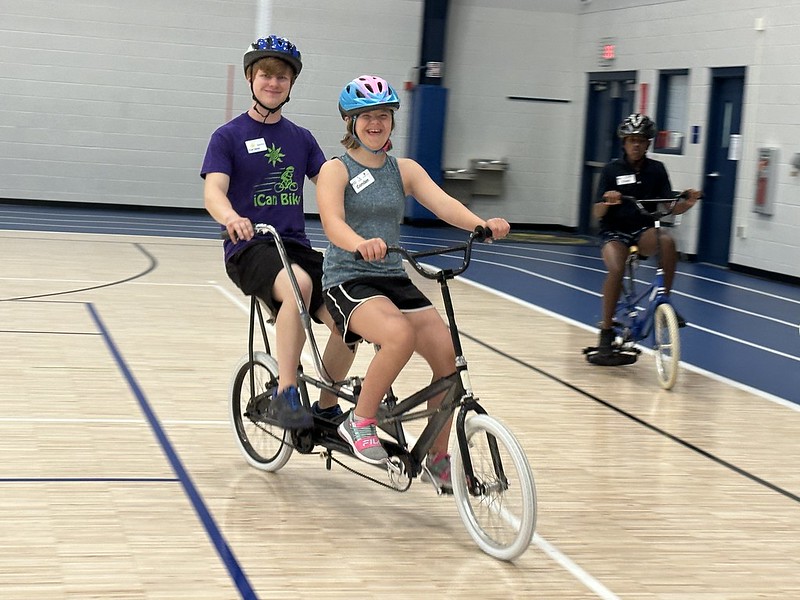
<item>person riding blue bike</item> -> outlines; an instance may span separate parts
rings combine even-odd
[[[302,66],[301,54],[294,44],[285,38],[272,35],[250,44],[243,57],[244,72],[254,102],[250,109],[217,129],[209,142],[202,168],[205,208],[228,233],[229,239],[224,242],[224,257],[227,275],[245,294],[258,296],[275,318],[276,352],[279,371],[279,385],[270,404],[269,413],[286,429],[303,429],[313,426],[313,417],[303,406],[297,388],[297,370],[305,338],[291,283],[274,242],[268,237],[255,237],[253,223],[267,223],[274,226],[284,243],[309,313],[316,322],[325,323],[332,331],[323,356],[323,363],[333,381],[344,380],[355,356],[334,332],[335,326],[321,299],[322,254],[312,248],[306,233],[303,203],[303,183],[306,176],[315,182],[325,157],[313,134],[280,115]],[[342,414],[335,395],[324,390],[311,412],[333,420]]]
[[[387,454],[377,435],[375,418],[379,404],[395,379],[416,351],[431,367],[433,379],[445,377],[455,372],[455,352],[448,328],[431,302],[412,282],[406,273],[400,255],[387,253],[387,245],[398,245],[407,196],[412,196],[441,219],[468,232],[479,226],[490,228],[495,239],[507,235],[510,225],[502,218],[482,219],[441,189],[416,161],[406,158],[395,158],[387,154],[400,100],[394,89],[381,77],[365,75],[349,82],[339,94],[339,110],[346,124],[346,133],[341,143],[347,149],[344,154],[327,162],[321,169],[317,189],[317,200],[323,226],[330,242],[325,255],[323,282],[326,303],[345,341],[351,345],[365,339],[379,347],[366,372],[356,407],[339,427],[339,433],[350,445],[358,458],[372,464],[386,463]],[[426,460],[427,468],[440,488],[451,491],[448,445],[450,425],[444,427],[434,442]],[[434,409],[443,401],[441,394],[428,402],[428,408]],[[357,250],[364,260],[357,260],[354,254]]]
[[[635,112],[622,121],[617,129],[617,136],[622,139],[623,157],[612,161],[603,168],[593,213],[599,219],[602,257],[608,272],[602,288],[602,315],[597,352],[602,359],[613,355],[613,317],[620,295],[625,265],[631,246],[637,245],[642,256],[654,255],[657,239],[653,219],[641,213],[633,203],[623,201],[623,196],[630,196],[639,200],[669,198],[673,196],[670,180],[664,164],[646,156],[650,143],[656,134],[656,124],[647,116]],[[671,290],[677,262],[677,254],[674,239],[662,230],[659,237],[665,288],[667,294]],[[701,196],[698,190],[686,189],[673,209],[672,214],[682,214],[695,205]]]

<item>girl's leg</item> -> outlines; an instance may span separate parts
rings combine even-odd
[[[317,317],[325,323],[331,331],[322,356],[323,364],[329,376],[335,381],[341,381],[346,378],[355,357],[355,349],[351,350],[345,343],[330,314],[324,305],[317,311]],[[335,394],[322,390],[319,399],[319,409],[324,410],[338,405],[338,399]]]
[[[427,310],[405,314],[413,325],[416,335],[416,343],[415,350],[430,365],[432,372],[432,381],[445,377],[455,372],[455,354],[449,329],[438,312],[433,307]],[[432,455],[448,453],[451,418],[443,428],[435,440],[429,452]],[[443,400],[445,392],[428,401],[428,408],[438,408]]]
[[[374,418],[379,404],[393,382],[412,355],[415,347],[415,330],[404,314],[386,297],[377,297],[369,300],[357,308],[351,315],[349,326],[353,331],[370,342],[378,345],[380,349],[373,358],[365,374],[357,406],[354,411],[358,418]]]
[[[354,410],[338,428],[339,434],[350,444],[358,458],[373,464],[383,464],[387,458],[387,453],[381,444],[377,434],[375,417],[380,402],[399,373],[413,354],[415,343],[414,330],[410,323],[392,302],[384,297],[376,297],[367,301],[352,312],[349,325],[352,331],[380,347],[371,362],[366,372],[357,404]]]

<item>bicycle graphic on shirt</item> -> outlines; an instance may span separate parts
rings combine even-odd
[[[298,183],[293,179],[294,171],[294,167],[288,166],[280,175],[279,179],[275,184],[275,192],[281,192],[288,191],[293,192],[298,190]]]

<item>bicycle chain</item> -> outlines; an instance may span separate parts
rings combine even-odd
[[[384,482],[363,473],[347,465],[338,459],[337,460],[327,448],[323,456],[327,459],[337,464],[346,470],[376,484],[398,492],[405,492],[410,488],[411,480],[409,477],[409,483],[405,488],[401,489],[393,485]],[[292,449],[297,450],[296,446],[272,433],[262,426],[262,423],[255,423],[258,428],[281,443],[291,447]]]

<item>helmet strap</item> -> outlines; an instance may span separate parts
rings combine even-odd
[[[255,103],[253,108],[264,120],[264,122],[273,114],[277,112],[286,104],[290,101],[290,97],[288,94],[286,99],[277,106],[273,108],[271,108],[262,103],[256,96],[253,87],[252,81],[250,82],[251,96]],[[268,112],[266,115],[259,110],[259,106]]]

